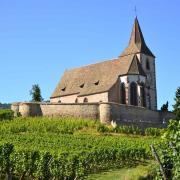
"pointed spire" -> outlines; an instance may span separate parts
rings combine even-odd
[[[136,16],[134,23],[131,35],[129,42],[129,45],[128,46],[120,56],[123,56],[131,54],[143,53],[150,56],[155,57],[148,47],[147,46],[144,39],[139,23],[137,18]]]
[[[137,18],[136,16],[135,21],[133,27],[133,28],[130,39],[129,44],[134,43],[137,45],[139,45],[139,46],[143,44],[144,46],[145,44],[145,43],[143,35]]]

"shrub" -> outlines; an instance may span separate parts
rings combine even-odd
[[[137,135],[141,134],[141,131],[139,127],[135,126],[128,126],[124,125],[122,126],[118,126],[114,128],[113,129],[112,131],[116,133],[133,134]]]
[[[0,112],[0,120],[9,120],[13,119],[14,115],[14,112],[12,110],[8,109],[1,109]]]
[[[163,130],[164,129],[154,128],[146,128],[145,131],[145,135],[148,136],[156,136],[154,137],[159,136],[162,134]]]
[[[102,124],[101,124],[97,126],[97,130],[98,132],[103,133],[109,132],[109,128],[106,126]]]

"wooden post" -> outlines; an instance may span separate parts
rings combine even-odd
[[[157,153],[154,147],[152,146],[154,145],[150,145],[151,149],[152,152],[154,156],[160,167],[160,170],[163,176],[163,178],[164,180],[168,180],[168,178],[166,176],[163,166]]]

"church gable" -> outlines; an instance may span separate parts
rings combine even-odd
[[[139,61],[137,56],[135,54],[134,56],[130,66],[127,74],[131,75],[129,74],[134,75],[139,75],[146,76],[146,75]]]

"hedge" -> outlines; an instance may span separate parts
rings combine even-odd
[[[12,110],[8,109],[0,109],[0,120],[9,120],[13,119],[14,116],[14,112]]]

